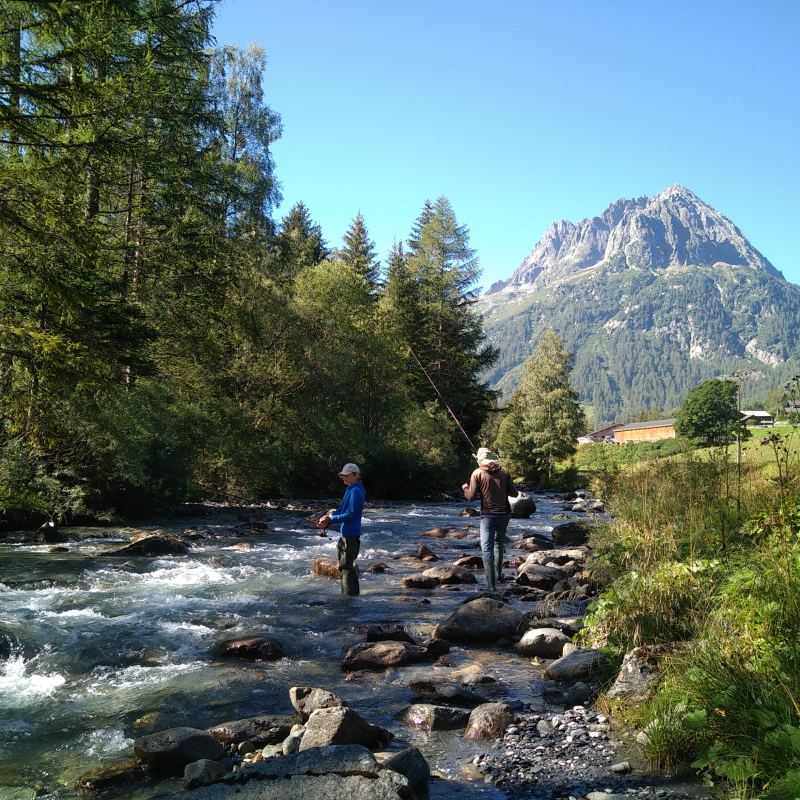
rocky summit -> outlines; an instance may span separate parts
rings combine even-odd
[[[524,360],[532,353],[545,326],[552,326],[575,356],[572,384],[598,424],[627,418],[638,411],[660,409],[666,414],[679,407],[688,390],[703,380],[730,375],[735,369],[757,369],[743,392],[743,401],[759,395],[796,373],[800,362],[800,287],[790,283],[748,240],[735,224],[683,186],[676,185],[655,196],[616,200],[601,215],[578,222],[554,222],[508,280],[495,283],[478,303],[490,341],[500,349],[500,358],[488,380],[508,397],[518,382]]]

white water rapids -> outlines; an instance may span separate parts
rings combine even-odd
[[[57,553],[12,534],[0,540],[0,636],[13,644],[0,665],[0,798],[72,798],[76,779],[92,769],[133,759],[133,739],[149,732],[182,725],[202,727],[261,713],[292,714],[287,690],[294,685],[318,686],[336,692],[367,720],[391,729],[399,743],[417,743],[429,760],[432,770],[444,778],[430,797],[454,797],[465,788],[459,768],[491,745],[467,741],[459,731],[426,735],[405,726],[398,717],[411,702],[407,680],[423,675],[460,676],[482,670],[503,681],[504,694],[495,698],[540,704],[536,667],[510,649],[454,647],[451,668],[434,668],[429,662],[349,682],[341,669],[341,649],[364,639],[364,624],[402,623],[410,634],[422,640],[471,592],[486,587],[481,570],[476,586],[420,592],[402,589],[402,576],[419,571],[411,562],[391,559],[392,553],[426,544],[447,564],[462,555],[481,553],[474,545],[478,519],[457,516],[464,503],[412,505],[372,503],[365,510],[360,566],[381,560],[389,567],[385,574],[360,573],[361,596],[341,598],[338,582],[311,575],[315,556],[335,556],[336,534],[323,539],[296,518],[260,509],[273,517],[266,530],[232,538],[237,513],[216,510],[210,518],[134,528],[68,528],[84,538],[66,543],[69,553]],[[179,532],[192,527],[209,536],[193,542],[189,555],[118,557],[107,554],[125,545],[137,531]],[[288,657],[270,664],[215,659],[214,647],[223,640],[265,635],[282,642]],[[554,498],[535,497],[540,510],[529,520],[511,520],[509,538],[521,530],[549,531],[560,508]],[[445,525],[468,533],[462,540],[419,538],[423,531]],[[149,798],[165,787],[119,789],[103,797]],[[489,787],[469,788],[486,798],[504,796]]]

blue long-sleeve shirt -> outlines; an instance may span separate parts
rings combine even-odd
[[[340,532],[342,536],[361,536],[361,520],[366,493],[362,483],[357,481],[347,487],[341,502],[339,506],[331,516],[331,521],[335,523],[341,523]]]

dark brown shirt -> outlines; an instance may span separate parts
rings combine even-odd
[[[466,499],[472,502],[479,494],[481,499],[481,516],[506,515],[512,513],[508,497],[517,497],[519,493],[508,471],[495,463],[486,465],[481,465],[472,473],[469,485],[465,492]]]

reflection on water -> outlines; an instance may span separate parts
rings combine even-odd
[[[0,541],[0,635],[13,645],[9,656],[0,662],[0,797],[4,786],[35,788],[53,798],[74,797],[73,782],[90,769],[132,758],[132,739],[150,731],[187,724],[197,728],[258,713],[293,713],[287,690],[294,685],[319,685],[339,694],[368,720],[392,729],[399,741],[420,745],[437,773],[457,780],[460,766],[489,746],[466,741],[456,733],[427,735],[407,728],[397,719],[410,701],[407,680],[434,670],[429,663],[347,682],[341,668],[341,649],[363,639],[364,624],[398,621],[414,636],[425,637],[476,587],[415,593],[402,588],[402,576],[419,571],[413,562],[391,559],[395,551],[415,549],[422,541],[448,563],[476,545],[478,520],[457,517],[463,503],[367,507],[360,565],[382,560],[390,569],[381,575],[362,572],[360,598],[341,597],[338,582],[312,576],[311,565],[316,556],[335,556],[336,538],[321,538],[292,517],[276,515],[268,530],[231,538],[236,515],[219,513],[193,527],[211,537],[194,541],[189,555],[120,558],[108,555],[140,529],[72,529],[85,539],[68,543],[69,553],[48,553],[48,547],[11,537]],[[502,680],[509,698],[531,703],[537,693],[535,669],[512,651],[453,648],[450,668],[436,668],[437,674],[460,676],[483,670]],[[276,663],[256,664],[214,659],[213,650],[222,640],[257,635],[272,635],[282,642],[288,657]],[[549,530],[557,505],[539,497],[540,511],[533,520],[512,520],[509,530]],[[444,524],[467,533],[464,539],[419,539],[421,532]],[[455,785],[442,782],[431,796],[455,797]],[[185,521],[157,528],[165,533],[185,530]],[[134,797],[121,791],[115,797]]]

